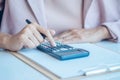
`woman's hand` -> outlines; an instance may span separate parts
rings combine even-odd
[[[54,39],[60,41],[64,43],[74,43],[89,42],[98,42],[104,39],[106,39],[111,38],[111,37],[106,27],[102,26],[92,29],[74,29],[64,32],[61,34],[55,37]]]
[[[55,43],[53,38],[52,35],[56,33],[52,30],[49,30],[42,27],[35,23],[31,23],[33,24],[29,24],[22,30],[17,34],[15,35],[10,35],[5,39],[5,43],[4,44],[6,49],[14,51],[17,51],[24,47],[30,48],[34,48],[44,41],[44,40],[40,33],[43,33],[45,36],[46,34],[46,36],[51,44],[51,45],[55,46]]]

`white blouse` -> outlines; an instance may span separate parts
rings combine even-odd
[[[82,0],[45,0],[45,9],[47,22],[48,28],[53,29],[55,30],[57,34],[70,29],[77,28],[82,28]]]

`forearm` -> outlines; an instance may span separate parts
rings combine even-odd
[[[6,43],[8,39],[10,36],[9,34],[0,33],[0,48],[7,48],[4,46],[8,45]]]

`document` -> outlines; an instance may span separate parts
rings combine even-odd
[[[68,78],[78,76],[85,76],[91,73],[100,72],[104,72],[108,70],[109,70],[109,65],[111,70],[112,70],[111,64],[112,65],[115,67],[114,65],[119,65],[120,63],[120,54],[117,53],[110,50],[106,49],[102,47],[97,46],[94,44],[86,43],[84,44],[73,44],[69,45],[72,46],[76,48],[81,48],[89,51],[90,53],[91,54],[87,57],[74,59],[63,61],[58,60],[40,51],[36,49],[24,49],[18,52],[22,55],[28,58],[44,68],[45,69],[51,72],[51,73],[56,75],[61,78]],[[115,69],[119,70],[119,66]],[[93,68],[93,71],[90,72],[90,70],[92,70]],[[99,69],[101,70],[98,70]],[[98,71],[95,71],[96,70]]]

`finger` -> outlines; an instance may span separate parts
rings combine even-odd
[[[71,32],[65,32],[55,37],[54,39],[57,40],[65,38],[69,36],[71,36]]]
[[[75,38],[75,36],[68,36],[68,37],[60,39],[59,40],[59,41],[64,42],[69,41],[73,41]]]
[[[65,32],[63,33],[58,36],[59,38],[63,38],[67,37],[71,35],[71,32]]]
[[[29,38],[25,36],[24,39],[23,43],[24,41],[24,47],[27,48],[34,48],[35,46],[35,45]]]
[[[68,36],[62,39],[65,40],[72,40],[77,37],[75,35],[72,35]]]
[[[79,39],[77,38],[73,39],[72,40],[70,39],[64,40],[63,43],[67,44],[71,44],[80,43]]]
[[[38,46],[40,43],[37,39],[33,34],[31,30],[29,31],[28,32],[28,36],[27,34],[28,38],[29,39],[36,45],[34,46]],[[30,31],[31,31],[31,32],[30,33]]]
[[[44,41],[42,36],[41,35],[34,27],[35,26],[31,27],[30,28],[32,32],[35,37],[39,42],[40,43]]]
[[[67,40],[73,40],[74,38],[74,36],[70,35],[72,36],[68,36],[64,38],[61,38],[57,39],[57,41],[62,42],[66,41]]]
[[[56,44],[54,40],[49,31],[47,31],[46,34],[47,37],[52,46],[56,46]]]
[[[56,46],[56,44],[49,30],[46,29],[42,27],[35,23],[33,24],[36,25],[39,32],[44,34],[44,36],[45,34],[52,46]]]

